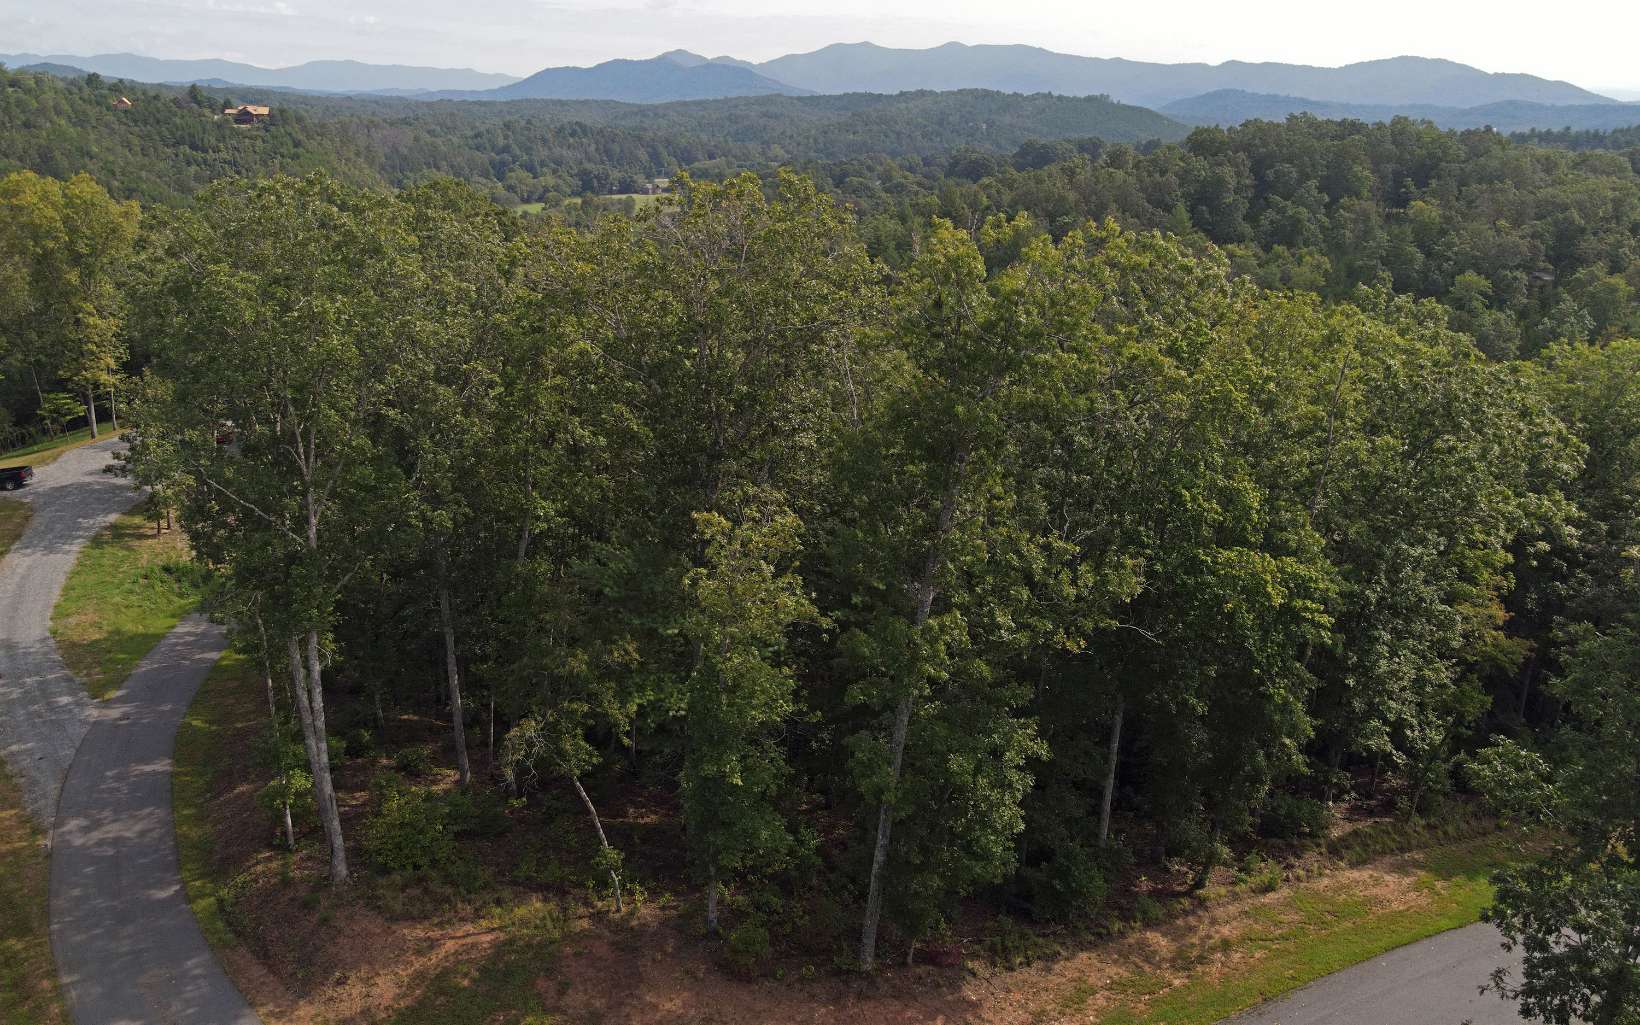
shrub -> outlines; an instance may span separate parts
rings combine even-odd
[[[359,727],[346,732],[343,738],[349,751],[355,758],[374,758],[380,753],[375,736],[368,728]]]
[[[456,836],[494,837],[505,833],[512,825],[503,800],[492,791],[476,791],[459,790],[450,794],[444,799],[448,826],[451,833]]]
[[[385,873],[428,873],[447,868],[454,860],[455,848],[445,804],[423,790],[406,786],[392,776],[382,776],[373,784],[378,809],[366,825],[363,846],[370,863],[377,871]]]
[[[731,964],[742,971],[749,972],[755,971],[768,961],[771,955],[771,941],[768,929],[760,919],[752,918],[741,923],[728,933],[725,949],[726,955]]]
[[[285,808],[288,804],[294,822],[300,823],[312,814],[315,804],[312,791],[313,781],[307,770],[302,768],[291,768],[278,775],[259,792],[257,798],[258,804],[269,814],[277,829],[283,830]]]
[[[1026,869],[1021,873],[1027,889],[1032,916],[1040,920],[1065,923],[1096,913],[1106,900],[1108,889],[1105,871],[1097,854],[1084,845],[1072,844],[1059,848],[1050,860],[1039,866]]]
[[[1037,935],[1008,916],[1001,916],[997,921],[997,930],[985,939],[983,946],[986,955],[993,964],[1010,970],[1020,968],[1052,956],[1058,950],[1051,941]]]
[[[393,759],[394,767],[400,772],[410,776],[422,777],[430,774],[433,768],[433,757],[431,749],[423,744],[396,750]]]
[[[1270,794],[1260,815],[1259,828],[1261,835],[1275,839],[1292,840],[1325,836],[1330,819],[1329,809],[1320,801],[1277,791]]]
[[[1142,892],[1135,896],[1135,911],[1137,920],[1141,926],[1155,926],[1165,921],[1168,916],[1167,904]]]

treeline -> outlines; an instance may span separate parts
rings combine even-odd
[[[1545,883],[1524,875],[1499,898],[1511,934],[1564,944],[1550,900],[1597,903],[1613,922],[1600,953],[1620,948],[1635,881],[1631,791],[1640,721],[1632,674],[1640,344],[1556,340],[1531,362],[1488,361],[1438,306],[1364,286],[1340,301],[1267,289],[1191,238],[1018,216],[926,223],[898,268],[873,261],[848,210],[796,175],[767,192],[755,177],[683,185],[676,206],[578,229],[515,219],[455,182],[379,194],[322,177],[217,182],[186,212],[154,218],[126,329],[155,346],[138,411],[131,471],[180,513],[242,646],[290,698],[334,881],[354,873],[360,838],[344,834],[330,778],[330,724],[407,708],[449,716],[448,758],[468,784],[477,727],[493,722],[504,776],[521,795],[561,781],[579,794],[617,903],[624,878],[620,839],[602,827],[596,796],[636,777],[678,817],[712,931],[725,889],[774,894],[721,926],[762,928],[783,902],[818,892],[852,913],[851,960],[864,968],[942,932],[963,896],[980,893],[1045,920],[1085,920],[1131,860],[1182,859],[1200,884],[1253,835],[1318,835],[1335,801],[1376,796],[1412,815],[1438,815],[1457,787],[1478,786],[1518,814],[1554,815],[1568,841]],[[403,787],[382,792],[363,844],[372,867],[424,869],[440,823]],[[1528,947],[1528,1000],[1571,993]],[[1349,194],[1431,187],[1439,178],[1407,173],[1341,187]]]
[[[1640,124],[1632,127],[1604,130],[1595,130],[1564,128],[1556,130],[1537,129],[1513,133],[1512,137],[1526,144],[1555,147],[1576,150],[1606,150],[1623,151],[1632,162],[1640,160]]]
[[[1494,357],[1530,354],[1554,339],[1633,336],[1639,327],[1640,173],[1628,158],[1605,152],[1578,153],[1519,144],[1488,131],[1450,132],[1403,119],[1376,125],[1298,117],[1283,123],[1254,122],[1235,129],[1200,128],[1181,144],[1139,153],[1125,147],[1064,140],[1023,146],[1010,158],[973,149],[958,151],[938,172],[914,171],[887,160],[804,166],[855,207],[875,253],[893,262],[906,259],[926,218],[938,215],[973,228],[995,213],[1027,212],[1051,231],[1060,234],[1089,219],[1114,218],[1128,228],[1164,230],[1200,248],[1208,241],[1224,251],[1234,271],[1273,289],[1298,289],[1338,300],[1365,286],[1443,302],[1456,326]]]
[[[221,174],[301,173],[320,166],[351,183],[402,186],[439,173],[469,182],[505,206],[538,202],[572,224],[589,225],[610,205],[566,198],[637,191],[642,182],[683,169],[713,180],[751,169],[772,182],[779,166],[794,163],[855,210],[870,254],[897,266],[908,260],[921,227],[936,215],[973,230],[989,216],[1025,211],[1056,235],[1090,219],[1170,232],[1200,249],[1210,242],[1226,252],[1234,272],[1274,289],[1299,289],[1339,300],[1364,285],[1442,301],[1457,326],[1495,358],[1531,353],[1555,339],[1633,336],[1640,324],[1635,248],[1640,232],[1640,174],[1634,156],[1575,146],[1549,132],[1528,137],[1554,146],[1524,144],[1490,131],[1451,132],[1404,119],[1377,125],[1295,116],[1284,123],[1254,122],[1235,129],[1199,128],[1178,144],[1130,146],[1113,141],[1134,134],[1114,121],[1106,138],[1066,137],[1090,117],[1065,98],[1005,96],[977,91],[896,96],[772,97],[649,106],[587,101],[421,103],[275,94],[272,125],[247,131],[213,119],[223,98],[191,92],[143,92],[134,110],[111,110],[118,89],[106,83],[0,72],[0,163],[61,177],[87,170],[123,197],[176,202]]]

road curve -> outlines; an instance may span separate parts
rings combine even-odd
[[[82,546],[117,515],[134,504],[139,496],[127,482],[102,472],[120,441],[110,439],[71,450],[37,471],[35,482],[7,497],[31,503],[34,513],[25,532],[0,563],[0,752],[23,791],[27,806],[38,822],[48,828],[53,819],[61,784],[89,723],[90,698],[60,659],[49,633],[50,614]]]
[[[51,828],[50,933],[65,997],[76,1025],[259,1025],[259,1020],[217,964],[186,902],[176,855],[169,787],[175,733],[194,693],[226,645],[222,630],[195,616],[184,621],[149,653],[114,698],[94,703],[62,662],[49,633],[50,614],[83,544],[140,497],[127,482],[103,473],[120,441],[111,439],[69,451],[38,471],[35,482],[14,496],[34,505],[29,527],[0,563],[0,752],[21,786],[31,814]]]
[[[70,768],[61,793],[53,838],[50,887],[51,941],[72,1014],[78,1025],[258,1025],[259,1021],[212,954],[187,903],[178,865],[171,807],[172,752],[177,729],[197,689],[226,646],[224,630],[195,615],[182,622],[142,661],[115,696],[93,708],[90,727]]]
[[[1519,1025],[1522,1021],[1513,1002],[1504,1000],[1495,993],[1479,993],[1495,968],[1505,964],[1518,973],[1520,957],[1502,952],[1500,934],[1491,925],[1479,924],[1442,933],[1324,977],[1284,997],[1226,1021],[1225,1025],[1462,1025]]]

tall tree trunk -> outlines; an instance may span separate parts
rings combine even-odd
[[[345,884],[349,878],[345,846],[329,763],[317,631],[307,631],[307,664],[305,674],[300,641],[293,635],[288,642],[293,686],[320,819],[330,850],[330,877],[333,884]]]
[[[455,636],[449,589],[444,580],[443,560],[441,556],[439,596],[440,617],[445,649],[445,664],[451,714],[452,730],[460,785],[467,786],[471,781],[471,772],[466,743],[463,706],[457,657]]]
[[[94,392],[94,388],[88,386],[86,392],[86,406],[89,426],[92,438],[96,440],[99,436]]]
[[[296,847],[290,801],[288,799],[283,802],[283,820],[287,846],[287,850],[294,851]]]
[[[880,806],[859,955],[861,969],[869,973],[875,966],[876,942],[881,913],[885,870],[894,821],[896,792],[901,777],[913,705],[915,680],[906,680],[897,706],[890,740],[891,770],[889,792]],[[965,447],[954,454],[950,467],[950,478],[916,592],[917,598],[913,619],[913,633],[919,632],[929,618],[937,590],[937,577],[943,562],[945,541],[951,530],[968,455]]]
[[[576,774],[565,772],[585,807],[592,821],[602,849],[607,852],[612,850],[602,826],[600,818],[590,798]],[[618,913],[623,910],[621,880],[618,870],[612,866],[609,871],[613,887],[614,903],[614,910]]]
[[[116,400],[116,393],[115,388],[111,385],[108,392],[108,405],[111,417],[111,427],[113,431],[118,432],[119,428]]]
[[[1125,696],[1119,693],[1117,701],[1108,747],[1106,772],[1103,790],[1098,835],[1098,841],[1101,848],[1107,844],[1115,784],[1116,780],[1125,705]]]
[[[708,934],[715,935],[719,932],[719,888],[715,871],[709,877],[707,891],[706,924]]]

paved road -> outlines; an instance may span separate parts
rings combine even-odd
[[[82,1025],[253,1025],[259,1021],[214,958],[185,899],[178,868],[171,808],[170,768],[175,734],[193,696],[226,644],[222,629],[192,616],[170,633],[129,677],[117,695],[93,709],[92,721],[63,785],[53,838],[50,897],[52,944],[73,1017]]]
[[[1459,1025],[1467,1021],[1480,1025],[1521,1025],[1514,1005],[1493,993],[1478,993],[1496,967],[1505,963],[1518,970],[1519,954],[1507,955],[1500,949],[1500,936],[1492,926],[1483,924],[1450,931],[1394,951],[1323,978],[1285,997],[1230,1020],[1230,1025]]]
[[[0,752],[21,786],[29,809],[41,825],[52,823],[62,781],[89,723],[90,699],[62,662],[49,636],[49,615],[83,544],[122,511],[133,505],[139,496],[126,482],[101,472],[120,443],[112,439],[69,451],[37,472],[35,483],[7,496],[30,502],[35,509],[29,527],[0,563]]]
[[[38,821],[53,824],[50,893],[51,940],[69,1008],[76,1025],[259,1025],[258,1019],[215,961],[186,902],[178,868],[171,811],[170,770],[176,730],[197,688],[225,646],[222,630],[194,616],[182,623],[145,658],[113,699],[93,703],[62,662],[49,635],[49,616],[81,546],[139,496],[124,481],[101,473],[118,442],[110,440],[68,452],[39,471],[35,483],[16,494],[35,506],[29,528],[0,564],[0,749]]]

